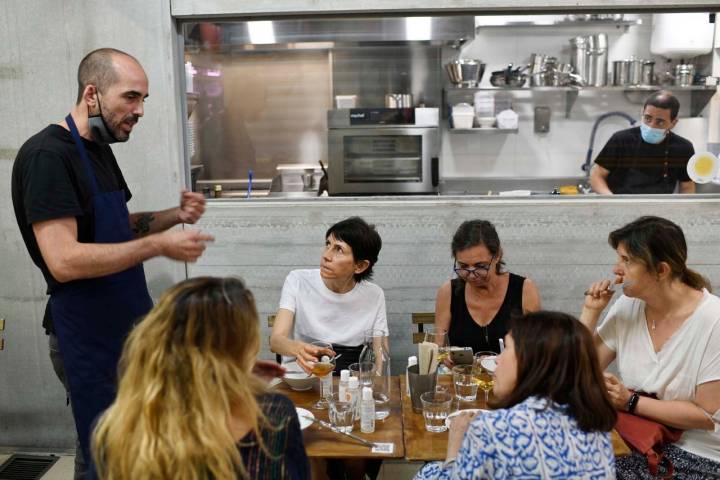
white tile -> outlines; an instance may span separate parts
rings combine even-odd
[[[75,455],[62,455],[49,471],[42,476],[42,480],[65,480],[72,479],[74,475],[74,463]]]

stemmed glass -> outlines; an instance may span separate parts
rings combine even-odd
[[[314,409],[327,409],[329,405],[327,398],[332,395],[332,387],[326,389],[325,378],[329,375],[331,376],[335,366],[335,356],[330,343],[319,341],[314,341],[310,344],[322,349],[319,360],[312,365],[311,373],[320,379],[320,398],[313,406]]]
[[[438,328],[431,327],[425,334],[425,342],[433,343],[438,346],[438,357],[437,359],[439,364],[443,364],[444,361],[449,358],[450,343],[447,330]]]
[[[479,352],[474,355],[473,370],[473,375],[478,386],[484,393],[485,403],[487,404],[489,398],[489,394],[492,390],[494,385],[494,368],[495,360],[498,355],[496,352],[484,351],[483,352]]]

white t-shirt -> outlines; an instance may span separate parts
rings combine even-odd
[[[704,290],[702,300],[694,312],[663,346],[659,352],[655,352],[646,322],[644,301],[624,296],[620,297],[611,308],[602,324],[598,328],[598,332],[605,345],[616,353],[616,360],[620,377],[627,388],[655,394],[662,400],[694,400],[697,386],[707,382],[720,380],[720,298]],[[689,452],[720,462],[720,429],[717,424],[715,430],[686,430],[676,445]],[[711,416],[716,412],[708,412]]]
[[[358,346],[363,344],[365,331],[372,329],[381,330],[387,334],[388,330],[384,292],[379,286],[367,281],[358,282],[351,291],[341,294],[336,293],[328,289],[321,278],[319,269],[308,269],[291,271],[286,278],[282,291],[279,308],[294,312],[294,339],[306,342],[318,340],[345,346]]]

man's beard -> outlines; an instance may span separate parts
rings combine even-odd
[[[105,111],[100,113],[108,129],[117,140],[119,142],[126,142],[129,138],[131,132],[127,132],[123,127],[124,122],[129,122],[133,126],[138,122],[139,116],[132,114],[127,115],[123,118],[119,118],[113,112],[106,115]]]

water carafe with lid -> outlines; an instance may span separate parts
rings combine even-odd
[[[375,416],[377,420],[382,420],[388,417],[390,412],[391,372],[391,360],[389,352],[389,338],[386,331],[380,330],[366,330],[365,336],[364,346],[359,358],[360,363],[370,362],[374,365],[372,376],[372,383],[373,397],[375,401]]]

